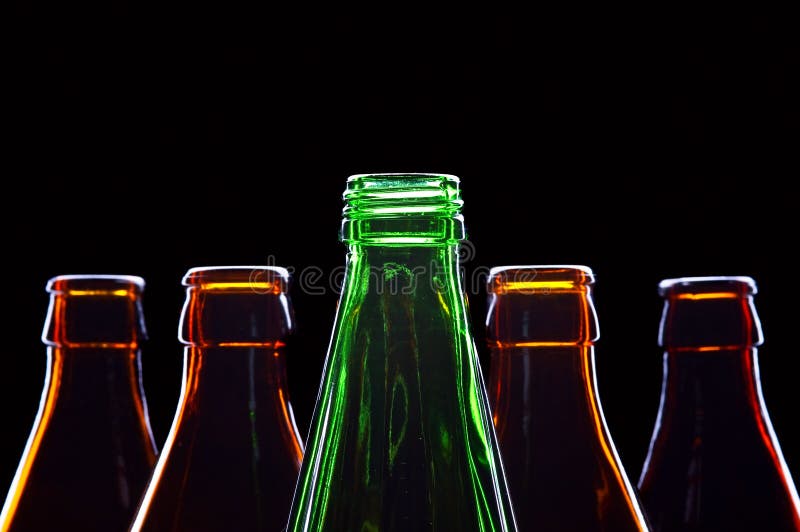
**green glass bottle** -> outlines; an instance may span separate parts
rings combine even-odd
[[[349,247],[346,274],[307,447],[289,519],[289,530],[407,531],[412,530],[516,530],[474,342],[470,332],[465,297],[459,274],[458,245],[464,234],[458,178],[452,176],[421,174],[356,175],[348,179],[341,238]]]

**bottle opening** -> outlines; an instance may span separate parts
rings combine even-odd
[[[367,244],[394,245],[453,243],[464,238],[463,218],[459,215],[463,202],[460,197],[459,178],[445,174],[408,173],[404,174],[363,174],[351,176],[347,181],[347,187],[343,195],[345,201],[341,237],[344,242]]]
[[[115,349],[135,349],[146,336],[146,332],[140,298],[146,284],[141,277],[125,275],[89,275],[63,275],[54,277],[47,282],[46,289],[50,296],[50,305],[41,340],[47,345],[64,348]]]
[[[184,344],[199,347],[268,347],[272,348],[282,346],[284,337],[293,329],[293,319],[288,292],[290,277],[288,270],[275,266],[218,266],[191,268],[183,278],[183,285],[187,287],[187,298],[183,309],[179,331],[179,338]]]
[[[213,267],[199,267],[191,268],[185,275],[182,281],[182,285],[205,291],[234,292],[250,292],[258,294],[282,294],[288,291],[290,276],[285,268],[274,266],[215,266]]]
[[[741,349],[759,345],[763,342],[763,335],[752,297],[757,291],[756,283],[752,278],[744,276],[711,276],[667,279],[659,283],[659,294],[666,299],[659,332],[659,344],[670,351],[710,352]]]
[[[137,276],[123,275],[104,275],[82,274],[80,275],[62,275],[51,278],[46,285],[47,292],[52,294],[72,296],[100,296],[123,297],[133,297],[141,294],[144,290],[145,282],[143,278]]]
[[[713,299],[733,299],[757,294],[757,287],[755,281],[751,277],[743,276],[709,276],[705,277],[686,277],[662,280],[659,284],[659,294],[663,297],[673,299],[700,300]]]
[[[526,265],[496,267],[490,270],[488,282],[489,306],[487,317],[487,338],[491,346],[500,348],[567,347],[592,345],[599,337],[599,329],[591,294],[591,286],[594,282],[594,274],[589,267],[577,265]]]
[[[585,266],[577,265],[525,265],[523,266],[505,266],[492,268],[489,273],[488,284],[488,291],[495,294],[518,293],[536,293],[585,291],[586,287],[594,283],[594,275],[591,269]]]

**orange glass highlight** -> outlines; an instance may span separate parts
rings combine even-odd
[[[135,297],[135,293],[127,290],[69,290],[64,293],[70,296],[91,296],[96,295],[105,296],[128,297]]]
[[[763,343],[763,335],[754,304],[755,282],[750,277],[703,277],[664,280],[658,288],[665,301],[658,342],[664,347],[662,398],[651,443],[639,484],[642,499],[653,525],[660,530],[749,530],[800,531],[800,503],[796,489],[784,460],[763,399],[759,375],[757,346]]]
[[[284,268],[257,266],[191,268],[182,281],[188,294],[181,318],[179,338],[185,345],[183,382],[180,399],[172,427],[131,530],[220,530],[279,530],[286,526],[293,491],[303,454],[303,445],[296,427],[289,398],[285,372],[284,339],[294,327],[288,291],[289,274]]]
[[[597,390],[594,362],[594,344],[600,335],[591,292],[594,276],[589,268],[582,266],[510,266],[492,269],[488,283],[489,297],[487,336],[492,357],[489,393],[497,432],[519,530],[647,530],[647,525],[631,485],[620,462],[604,420]]]
[[[680,293],[675,295],[675,299],[703,300],[706,299],[734,299],[742,296],[740,294],[729,292],[712,292],[708,293]]]
[[[127,276],[72,275],[52,278],[46,288],[52,297],[42,338],[48,347],[45,386],[36,420],[0,516],[0,530],[124,530],[128,527],[155,461],[155,448],[150,430],[141,380],[139,345],[145,334],[140,299],[144,284],[142,278]]]

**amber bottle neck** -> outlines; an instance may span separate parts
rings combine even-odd
[[[58,400],[59,404],[65,401],[74,403],[107,404],[124,402],[126,397],[139,408],[145,408],[141,377],[141,362],[139,350],[135,348],[97,347],[52,347],[48,348],[47,382],[46,386],[53,389],[53,393],[48,396],[48,400]],[[83,408],[77,414],[86,415],[93,409]]]
[[[104,403],[129,395],[137,404],[143,402],[139,345],[146,336],[139,292],[127,287],[58,287],[56,281],[57,290],[51,291],[51,300],[41,340],[48,346],[48,385],[56,391],[51,399],[60,401],[93,398]]]
[[[508,402],[523,404],[543,404],[554,401],[562,405],[570,405],[569,420],[590,420],[599,415],[599,409],[596,399],[593,343],[599,338],[599,329],[591,293],[591,286],[544,280],[529,282],[522,286],[507,283],[490,294],[489,311],[487,318],[487,337],[492,353],[491,385],[496,404]],[[584,396],[588,401],[575,400]]]
[[[756,391],[759,379],[757,349],[763,340],[759,319],[753,301],[753,295],[746,291],[698,291],[672,293],[666,298],[659,333],[659,342],[664,348],[665,393],[669,397],[691,397],[698,401],[730,399],[729,407],[741,403],[745,407]],[[745,402],[735,401],[737,397],[744,398]]]
[[[668,297],[665,301],[659,333],[659,342],[668,352],[710,352],[724,350],[745,350],[759,345],[764,341],[752,294],[724,293],[681,293]]]
[[[505,293],[491,293],[487,321],[487,337],[490,344],[499,347],[551,348],[556,347],[565,348],[564,352],[577,352],[592,345],[599,337],[599,327],[589,286],[578,286],[573,289],[550,290],[546,289]]]
[[[233,387],[237,389],[255,388],[265,385],[285,388],[284,339],[293,326],[289,301],[283,290],[271,290],[272,284],[263,286],[250,282],[214,281],[189,286],[181,319],[179,338],[185,345],[185,379],[190,393],[201,388],[222,393]]]
[[[227,388],[245,386],[248,382],[255,387],[265,386],[285,388],[287,386],[285,360],[282,344],[275,346],[249,346],[201,347],[187,346],[184,353],[185,357],[184,379],[188,384],[202,385],[206,383],[218,383],[222,394]],[[191,385],[187,391],[195,391]]]
[[[140,294],[133,290],[122,288],[97,288],[90,287],[66,288],[51,292],[51,300],[41,340],[48,346],[48,374],[49,384],[58,388],[59,392],[53,399],[100,397],[113,393],[119,397],[127,395],[141,401],[142,393],[140,376],[141,372],[139,346],[145,338],[145,333]]]
[[[48,346],[61,348],[64,354],[85,350],[109,349],[114,352],[137,349],[146,337],[140,295],[131,291],[120,290],[94,291],[74,291],[51,293],[50,304],[41,340]]]
[[[220,348],[252,348],[269,350],[282,348],[285,336],[294,327],[288,299],[284,293],[263,293],[255,289],[245,287],[241,289],[208,289],[197,287],[189,287],[181,318],[179,338],[185,345],[197,348],[214,348],[215,352]]]
[[[713,350],[685,348],[664,353],[664,393],[665,406],[669,407],[674,403],[688,402],[731,412],[747,410],[752,414],[761,416],[759,363],[757,348],[722,348]]]
[[[547,395],[573,394],[579,387],[593,390],[595,375],[594,347],[590,345],[538,346],[494,346],[490,347],[492,358],[492,376],[500,378],[503,382],[496,384],[501,385],[503,393],[515,393],[510,386],[510,381],[525,382],[516,377],[525,379],[532,375],[545,372],[559,375],[553,387],[548,387]],[[513,368],[514,375],[494,375],[495,370],[501,371],[509,367]]]
[[[102,409],[83,407],[78,405],[129,404],[136,408],[146,425],[146,407],[141,381],[141,364],[139,346],[146,337],[141,302],[140,293],[129,287],[62,287],[51,292],[50,304],[41,340],[48,346],[47,387],[47,400],[63,406],[67,401],[77,408],[60,409],[63,415],[87,416],[94,413],[103,418]]]

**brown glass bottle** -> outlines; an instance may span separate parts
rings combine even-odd
[[[0,516],[0,531],[78,530],[87,531],[127,531],[155,461],[155,448],[150,430],[141,379],[139,346],[145,335],[141,299],[144,282],[141,278],[128,276],[71,275],[55,277],[49,281],[50,304],[42,338],[48,347],[45,384],[38,414]]]
[[[287,292],[289,277],[285,268],[243,266],[190,269],[182,281],[188,292],[180,324],[180,339],[185,345],[182,391],[173,424],[132,528],[150,531],[230,531],[281,530],[286,524],[303,451],[289,402],[283,349],[285,337],[294,326]]]
[[[489,395],[493,416],[519,530],[632,531],[648,529],[633,490],[618,457],[604,420],[596,385],[594,362],[594,345],[599,333],[591,292],[594,277],[591,269],[581,266],[512,266],[491,269],[488,284],[489,302],[487,337],[492,356]]]
[[[758,367],[757,346],[763,341],[760,323],[753,302],[756,286],[750,277],[702,277],[664,280],[659,284],[659,290],[665,301],[659,336],[660,345],[664,347],[664,372],[661,402],[650,447],[639,484],[642,501],[656,531],[741,530],[800,531],[800,505],[795,487],[785,463],[762,397]]]

